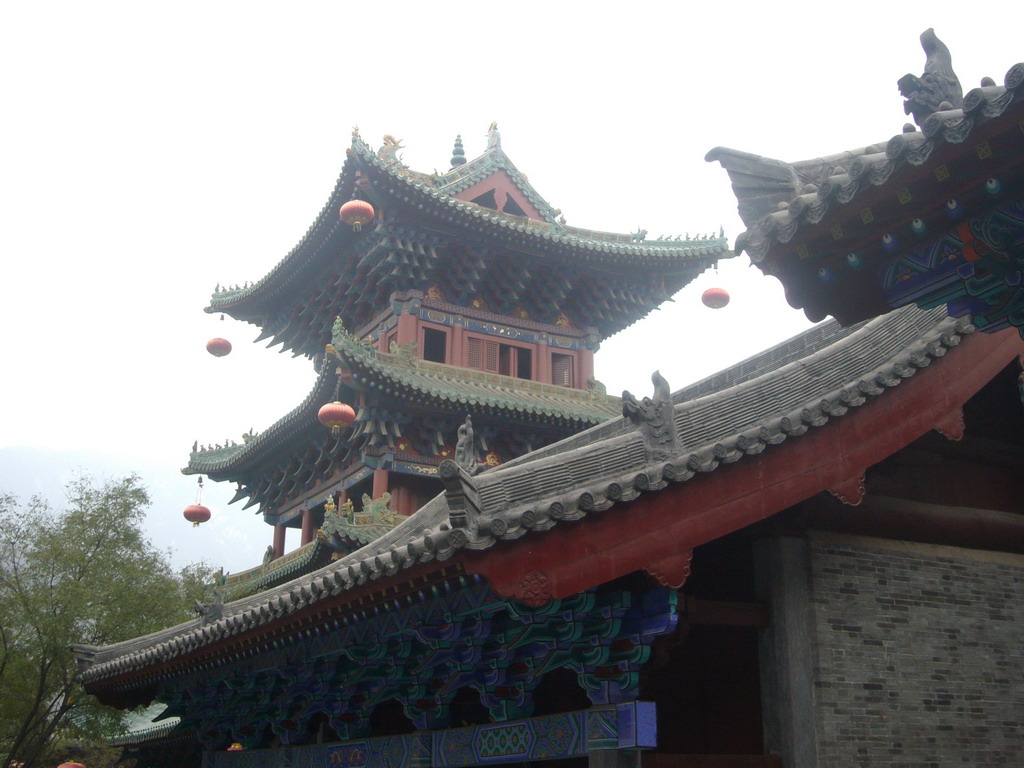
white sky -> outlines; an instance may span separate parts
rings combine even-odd
[[[195,479],[177,476],[193,441],[213,443],[267,427],[303,399],[315,378],[310,363],[251,344],[256,328],[202,313],[214,285],[258,279],[290,250],[320,211],[340,170],[353,124],[372,145],[388,132],[405,140],[404,161],[417,170],[447,169],[454,135],[461,132],[469,157],[483,152],[488,123],[498,119],[504,150],[571,225],[625,232],[645,227],[650,235],[742,231],[726,172],[702,159],[717,144],[792,161],[886,140],[906,122],[895,80],[924,66],[918,35],[931,25],[951,49],[965,92],[987,74],[1001,84],[1007,68],[1024,57],[1018,34],[1024,14],[1017,2],[906,4],[902,3],[403,3],[135,2],[8,2],[0,13],[0,95],[6,116],[0,146],[0,312],[6,337],[0,392],[0,446],[85,451],[96,458],[96,471],[135,467],[171,501],[151,511],[150,530],[180,564],[202,558],[236,571],[258,563],[272,531],[249,511],[223,506],[230,492],[206,491],[215,521],[194,531],[179,515],[193,499]],[[649,372],[659,367],[675,389],[808,327],[802,315],[786,306],[780,287],[740,257],[699,279],[662,310],[605,343],[597,358],[597,374],[611,392],[650,393]],[[730,307],[713,313],[699,304],[700,292],[714,284],[731,291]],[[211,336],[227,336],[236,347],[231,356],[215,360],[204,351]]]

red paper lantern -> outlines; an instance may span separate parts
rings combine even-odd
[[[227,751],[242,751],[243,747],[241,743],[237,742],[233,742],[227,749]]]
[[[373,221],[375,214],[373,206],[369,203],[363,200],[353,199],[342,205],[339,211],[340,218],[345,223],[351,225],[354,231],[359,232],[364,224],[367,224]]]
[[[702,295],[702,301],[704,305],[712,309],[720,309],[726,306],[730,302],[730,297],[727,291],[721,288],[714,287],[706,290]]]
[[[84,764],[77,762],[66,762],[61,764],[58,768],[87,768]]]
[[[331,428],[332,434],[336,435],[340,432],[341,428],[346,427],[352,423],[355,419],[355,413],[352,407],[339,401],[326,404],[319,409],[318,416],[319,422],[325,426]]]
[[[232,349],[232,345],[228,340],[221,338],[213,338],[207,342],[206,348],[209,353],[216,357],[222,357],[228,355]]]
[[[186,507],[183,513],[184,518],[192,523],[195,528],[201,523],[209,521],[212,515],[211,511],[208,507],[198,504],[194,504]]]

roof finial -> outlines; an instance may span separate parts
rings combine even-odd
[[[462,142],[461,135],[457,135],[454,144],[453,152],[451,160],[451,168],[453,169],[466,163],[467,161]]]
[[[905,98],[904,108],[906,114],[911,114],[916,124],[921,126],[926,118],[935,112],[945,109],[957,109],[963,107],[963,95],[960,83],[953,69],[949,50],[935,34],[933,29],[929,28],[921,36],[921,43],[926,55],[925,71],[920,78],[912,74],[904,75],[897,83],[901,93]],[[944,107],[944,103],[950,106]]]
[[[497,121],[496,120],[491,123],[487,133],[487,150],[496,149],[496,148],[500,149],[500,136],[497,125]]]

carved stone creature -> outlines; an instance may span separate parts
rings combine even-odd
[[[482,469],[478,461],[471,418],[467,413],[465,421],[458,429],[458,435],[455,456],[455,462],[470,475],[478,474]]]
[[[651,375],[654,386],[654,397],[639,401],[628,391],[623,391],[623,416],[629,419],[643,434],[649,462],[664,461],[679,450],[679,439],[674,418],[674,410],[669,383],[661,376],[658,370]]]
[[[926,54],[925,70],[920,78],[909,73],[898,80],[898,86],[905,99],[904,109],[906,114],[912,114],[915,122],[921,127],[929,115],[942,109],[959,108],[963,106],[963,94],[961,85],[952,67],[950,52],[947,47],[935,34],[934,30],[930,28],[920,36],[922,47]]]
[[[210,603],[202,603],[195,600],[195,611],[199,614],[199,618],[202,625],[206,625],[215,622],[224,617],[224,597],[223,592],[217,586],[213,590],[216,599]]]
[[[400,159],[398,156],[398,151],[405,148],[401,143],[402,139],[396,139],[393,135],[387,134],[383,138],[383,144],[378,151],[378,158],[388,163],[400,164]]]

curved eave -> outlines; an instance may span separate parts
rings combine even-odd
[[[350,156],[345,162],[329,198],[298,244],[263,277],[247,288],[214,293],[205,311],[211,313],[223,312],[246,321],[255,322],[264,307],[273,303],[280,296],[303,285],[310,271],[315,269],[318,255],[326,242],[337,252],[356,237],[351,228],[340,221],[338,214],[341,205],[352,197],[355,183],[355,163]]]
[[[518,595],[519,579],[533,568],[546,570],[554,597],[561,597],[643,567],[654,573],[688,549],[746,526],[824,490],[855,484],[864,470],[951,418],[975,392],[1024,350],[1024,342],[1015,334],[974,335],[961,346],[962,337],[974,331],[970,323],[908,308],[869,323],[824,349],[736,386],[674,407],[684,449],[662,461],[647,463],[640,434],[617,422],[589,431],[590,443],[574,438],[476,477],[481,507],[477,529],[451,528],[446,498],[440,495],[378,541],[317,571],[259,595],[225,605],[225,618],[204,627],[194,622],[104,648],[76,648],[83,681],[94,691],[123,691],[152,685],[158,677],[185,673],[188,659],[216,642],[257,643],[267,624],[285,632],[305,617],[341,604],[353,590],[384,586],[401,572],[453,558],[469,571],[485,576],[501,594]],[[529,533],[528,546],[514,543]],[[743,414],[743,404],[760,406]]]
[[[821,294],[830,292],[819,281],[806,279],[807,264],[815,261],[782,264],[780,260],[798,252],[800,259],[818,255],[805,245],[818,236],[824,243],[856,228],[874,223],[874,233],[901,230],[913,218],[938,213],[948,197],[968,194],[962,183],[943,186],[934,183],[941,166],[961,161],[977,165],[980,174],[986,142],[1001,141],[1004,147],[1001,159],[989,165],[1019,177],[1024,156],[1012,149],[1020,143],[1020,124],[1024,117],[1024,63],[1014,65],[1006,74],[1004,85],[979,87],[965,95],[963,108],[938,112],[928,117],[920,131],[899,134],[884,143],[818,160],[790,164],[720,147],[709,151],[705,160],[720,162],[729,172],[748,229],[737,238],[736,252],[745,251],[766,273],[776,275],[787,287],[787,298],[794,307],[806,309],[814,320],[837,309],[844,323],[857,320],[856,314],[842,318],[842,307],[826,306]],[[797,178],[802,167],[829,167],[830,173],[814,187],[802,187]],[[931,196],[909,196],[909,189],[917,182],[931,179]],[[861,245],[854,236],[831,248],[842,256]],[[982,194],[975,198],[981,205],[992,204]],[[926,223],[933,225],[945,217],[938,215]],[[882,210],[887,218],[883,221],[875,220]],[[751,212],[760,208],[760,214],[754,219]],[[913,199],[914,205],[900,205]]]
[[[725,258],[731,254],[725,238],[715,238],[647,243],[631,242],[628,235],[593,232],[525,219],[456,199],[443,189],[436,189],[420,174],[410,172],[378,158],[366,144],[356,139],[329,198],[299,243],[263,277],[247,288],[214,293],[207,312],[224,312],[255,323],[263,307],[304,283],[327,242],[331,251],[336,253],[356,237],[349,227],[339,221],[337,211],[353,194],[356,168],[370,171],[376,183],[372,193],[389,195],[412,206],[429,205],[432,213],[457,228],[471,228],[504,239],[518,239],[525,248],[547,250],[560,249],[590,261],[613,263],[629,256],[629,266],[684,266],[698,260]]]
[[[193,452],[190,456],[188,465],[181,470],[184,475],[205,474],[216,480],[227,479],[266,460],[274,457],[281,446],[287,444],[318,424],[317,415],[319,408],[333,397],[333,390],[337,378],[332,366],[324,365],[311,391],[299,405],[267,429],[243,444],[220,450]]]

